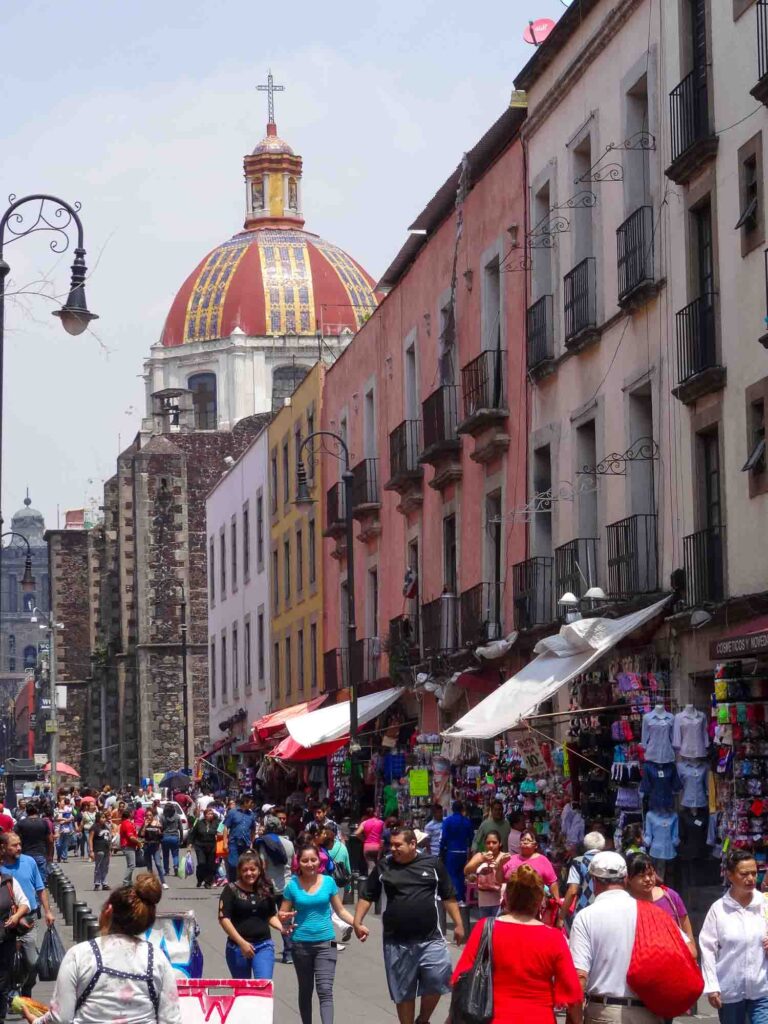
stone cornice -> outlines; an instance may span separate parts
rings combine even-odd
[[[528,116],[521,129],[521,136],[526,142],[532,137],[562,100],[565,95],[572,90],[602,52],[619,32],[636,9],[648,0],[621,0],[606,17],[600,28],[557,79],[533,111],[528,107]]]

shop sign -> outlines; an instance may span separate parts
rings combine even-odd
[[[409,790],[410,797],[428,797],[430,794],[429,779],[429,773],[428,769],[411,769],[408,774]]]
[[[544,774],[547,770],[546,763],[542,755],[538,741],[531,735],[522,738],[517,741],[517,746],[527,772],[531,775]]]
[[[768,629],[740,636],[725,637],[710,643],[710,659],[716,661],[729,658],[745,658],[761,654],[768,654]]]
[[[48,754],[44,753],[34,753],[34,762],[36,767],[44,767],[49,759]]]

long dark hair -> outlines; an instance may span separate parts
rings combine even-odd
[[[257,868],[259,873],[254,887],[254,891],[259,897],[264,898],[274,897],[275,893],[274,888],[272,883],[265,873],[264,868],[259,855],[251,851],[247,851],[240,855],[237,864],[237,876],[239,881],[242,868],[247,864],[253,863]]]

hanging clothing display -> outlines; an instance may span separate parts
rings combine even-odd
[[[706,757],[709,745],[709,738],[707,726],[707,719],[704,713],[689,705],[681,712],[677,713],[674,717],[672,740],[672,745],[681,757],[697,759]]]

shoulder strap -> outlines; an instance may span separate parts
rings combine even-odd
[[[103,965],[100,950],[95,940],[89,940],[89,945],[95,957],[97,968],[94,974],[86,987],[76,1001],[75,1012],[77,1013],[92,993],[103,971]]]
[[[148,940],[148,963],[146,979],[149,995],[154,1009],[156,1020],[159,1016],[159,995],[156,988],[154,980],[154,946],[152,942]]]

